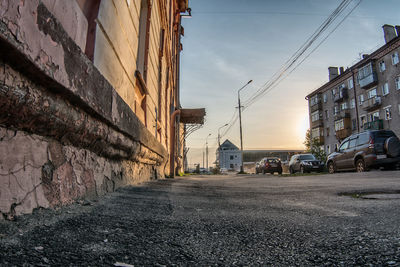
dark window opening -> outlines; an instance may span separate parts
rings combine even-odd
[[[90,60],[93,61],[94,59],[95,44],[96,36],[96,27],[97,25],[96,20],[99,12],[100,4],[101,0],[76,0],[82,11],[87,20],[88,24],[87,36],[86,40],[85,53]]]

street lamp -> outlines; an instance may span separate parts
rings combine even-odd
[[[206,161],[207,161],[206,165],[206,169],[208,172],[208,137],[212,135],[211,134],[210,132],[208,136],[207,134],[205,146],[206,146]],[[203,169],[204,167],[204,150],[203,152]]]
[[[240,134],[241,152],[241,161],[240,172],[242,173],[244,172],[243,163],[243,147],[242,130],[241,113],[240,93],[240,91],[246,87],[246,86],[252,82],[252,80],[251,80],[246,83],[248,84],[246,84],[238,90],[238,102],[239,114],[240,130]]]

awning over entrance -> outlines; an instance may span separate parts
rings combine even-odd
[[[181,123],[190,124],[204,124],[204,119],[206,112],[205,113],[205,108],[200,108],[198,109],[181,109],[180,116],[180,121]]]

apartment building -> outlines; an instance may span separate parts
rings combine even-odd
[[[364,54],[361,60],[349,68],[328,67],[329,81],[305,97],[309,106],[310,127],[313,138],[317,138],[324,147],[325,153],[330,154],[343,139],[354,133],[370,129],[391,129],[400,137],[400,26],[384,25],[383,29],[385,44],[371,54]]]
[[[45,0],[25,1],[3,0],[0,4],[0,167],[0,217],[10,218],[40,208],[54,207],[70,203],[77,199],[98,197],[125,185],[172,176],[183,168],[184,124],[203,123],[205,113],[204,109],[183,109],[180,101],[179,66],[184,30],[181,24],[183,18],[191,15],[188,0]]]

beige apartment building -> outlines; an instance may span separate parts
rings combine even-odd
[[[78,199],[99,197],[122,186],[173,175],[183,169],[184,157],[184,124],[203,123],[205,109],[183,109],[180,100],[179,72],[184,30],[181,24],[183,18],[191,15],[187,0],[32,0],[26,1],[4,0],[0,4],[0,218],[10,219],[17,215],[31,212],[36,208],[54,207],[70,203]]]
[[[322,86],[306,96],[309,106],[310,127],[313,138],[317,138],[323,145],[326,153],[331,153],[343,139],[354,133],[370,129],[391,129],[400,137],[400,26],[383,25],[385,44],[371,54],[364,54],[361,60],[347,69],[334,67],[329,67],[329,81]]]

